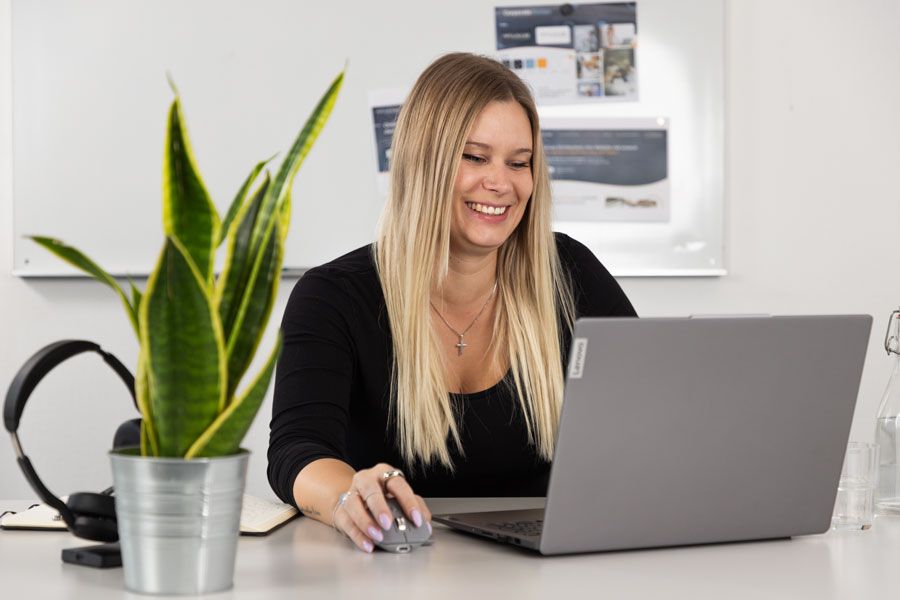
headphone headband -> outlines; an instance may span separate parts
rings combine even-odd
[[[83,340],[63,340],[48,345],[37,352],[22,366],[14,378],[8,390],[4,407],[4,426],[11,434],[16,432],[27,400],[40,380],[51,370],[69,358],[87,351],[97,352],[108,365],[112,367],[128,388],[136,407],[136,403],[134,378],[128,369],[113,355],[104,351],[98,344]]]
[[[76,521],[76,516],[66,503],[53,494],[43,483],[38,476],[29,459],[24,453],[17,432],[25,404],[39,382],[54,368],[66,360],[81,353],[92,351],[98,353],[126,385],[136,406],[134,378],[128,369],[113,355],[105,351],[95,343],[83,340],[64,340],[47,345],[29,358],[16,374],[7,392],[3,413],[4,426],[11,436],[18,462],[32,488],[43,502],[57,510],[70,530],[76,533],[80,529]]]

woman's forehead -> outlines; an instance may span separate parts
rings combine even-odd
[[[493,101],[482,109],[466,139],[466,143],[492,149],[497,146],[512,147],[516,151],[530,151],[532,147],[532,136],[531,123],[525,110],[517,101]]]
[[[465,143],[466,146],[472,146],[485,149],[486,150],[491,150],[494,148],[491,144],[478,141],[472,139],[468,139]],[[532,152],[531,144],[527,144],[529,145],[513,149],[513,152],[518,153],[528,153]]]

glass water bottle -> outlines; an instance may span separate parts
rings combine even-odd
[[[900,516],[900,478],[897,473],[900,469],[900,453],[898,453],[898,431],[900,411],[900,308],[891,313],[885,338],[885,349],[893,361],[892,371],[877,414],[875,441],[880,448],[880,462],[876,495],[876,513],[880,515],[889,515]]]

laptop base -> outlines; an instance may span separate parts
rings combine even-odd
[[[540,541],[540,526],[543,521],[544,509],[532,509],[528,510],[513,510],[434,515],[432,520],[457,530],[493,540],[498,542],[510,544],[531,550],[539,551]]]

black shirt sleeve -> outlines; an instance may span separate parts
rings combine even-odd
[[[355,370],[351,331],[354,312],[350,298],[342,288],[343,282],[313,269],[306,273],[296,285],[290,296],[282,321],[283,349],[277,365],[268,455],[268,477],[272,488],[284,502],[294,504],[293,481],[305,466],[316,459],[330,457],[346,461],[350,392]]]

